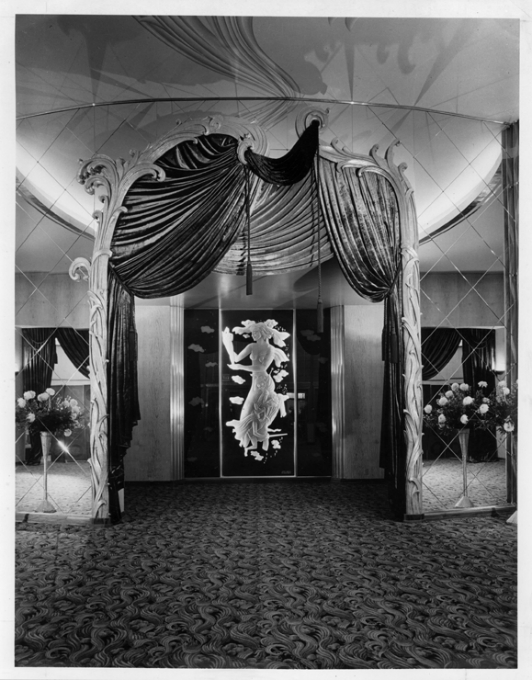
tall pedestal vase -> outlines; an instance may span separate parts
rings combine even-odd
[[[467,477],[467,466],[468,448],[470,432],[469,428],[462,428],[458,433],[458,438],[461,450],[463,483],[463,490],[462,495],[458,502],[454,506],[458,508],[466,508],[473,507],[473,503],[468,496],[467,486],[468,488]]]
[[[52,441],[52,434],[48,432],[40,432],[40,436],[42,448],[44,468],[43,475],[43,499],[39,506],[36,509],[37,512],[53,513],[57,511],[48,499],[47,490],[48,461],[50,456]]]

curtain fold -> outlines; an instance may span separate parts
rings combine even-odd
[[[78,371],[85,377],[89,377],[89,333],[88,329],[77,329],[68,327],[66,328],[61,327],[56,330],[55,335],[67,357]]]
[[[450,361],[458,349],[461,341],[461,335],[456,329],[450,328],[443,328],[421,327],[422,354],[422,380],[428,380],[437,375]]]
[[[113,236],[111,266],[117,276],[134,295],[143,298],[155,298],[178,294],[196,285],[212,271],[225,254],[244,225],[245,215],[245,195],[243,191],[245,168],[238,159],[236,139],[223,135],[202,136],[193,142],[184,142],[161,157],[156,163],[166,172],[166,180],[143,179],[136,182],[129,191],[123,203],[127,210],[119,219]]]
[[[109,506],[111,522],[119,521],[121,515],[117,493],[124,488],[124,469],[123,458],[131,443],[134,427],[140,418],[140,410],[138,400],[137,365],[137,337],[135,323],[135,307],[133,295],[127,290],[110,269],[109,275],[108,308],[108,402],[109,431],[108,442],[109,464]]]
[[[379,173],[358,171],[347,167],[338,172],[336,164],[320,158],[319,174],[322,210],[333,251],[349,284],[361,296],[375,302],[384,302],[383,358],[385,362],[383,396],[383,412],[381,426],[380,463],[391,486],[391,493],[399,510],[404,501],[404,479],[406,458],[403,419],[402,360],[400,353],[401,265],[399,209],[393,185]]]
[[[315,119],[305,130],[290,151],[281,158],[270,158],[259,155],[248,149],[245,153],[245,158],[252,172],[266,182],[281,185],[292,185],[302,180],[309,172],[312,167],[318,149],[319,139],[319,122]]]
[[[250,254],[254,275],[279,273],[316,266],[318,261],[317,212],[315,183],[311,172],[304,179],[290,186],[286,186],[271,184],[259,179],[254,192],[251,197],[251,223]],[[241,233],[227,253],[214,269],[215,273],[244,274],[247,262],[247,234]],[[331,259],[333,255],[327,233],[322,223],[320,230],[320,257],[322,262]]]

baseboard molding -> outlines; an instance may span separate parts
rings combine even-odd
[[[93,521],[91,517],[82,515],[73,515],[58,513],[16,512],[15,523],[55,524],[84,525],[93,524]]]
[[[424,513],[423,520],[435,520],[444,519],[452,517],[457,517],[490,515],[494,517],[511,515],[516,509],[516,505],[510,505],[506,506],[483,506],[468,508],[455,508],[447,510]],[[407,516],[405,516],[405,521],[408,521]]]

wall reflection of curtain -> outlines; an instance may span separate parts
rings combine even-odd
[[[56,328],[55,335],[67,357],[78,371],[85,377],[89,377],[89,333],[88,329],[78,329],[68,327],[64,328]]]
[[[438,328],[424,327],[421,330],[422,348],[422,380],[428,380],[440,373],[453,357],[459,347],[461,339],[460,333],[456,329],[450,328]]]
[[[22,374],[23,392],[33,390],[38,394],[50,387],[53,372],[53,368],[57,361],[57,357],[55,345],[55,328],[26,328],[21,330],[24,341],[23,346],[23,365]],[[42,454],[40,437],[38,433],[30,436],[31,451],[26,453],[26,463],[30,464],[39,460]]]
[[[495,355],[495,331],[491,329],[478,329],[470,328],[458,330],[462,337],[462,362],[464,377],[464,382],[471,386],[472,390],[476,390],[479,381],[485,381],[489,385],[484,392],[489,393],[494,389],[496,382],[496,377],[493,371]],[[497,449],[497,443],[495,432],[472,429],[470,434],[469,445],[469,457],[474,460],[480,460],[493,457]]]

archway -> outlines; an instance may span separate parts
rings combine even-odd
[[[303,225],[312,223],[314,213],[320,213],[317,243],[324,241],[335,254],[349,283],[362,295],[374,301],[385,301],[385,331],[383,335],[383,357],[385,361],[385,401],[381,445],[382,459],[398,514],[414,517],[421,514],[420,474],[422,393],[421,386],[419,287],[416,217],[411,189],[403,174],[404,167],[393,164],[393,143],[382,159],[374,146],[369,156],[353,155],[338,145],[318,145],[318,128],[326,118],[322,111],[306,111],[297,118],[298,144],[280,160],[265,157],[266,139],[260,128],[240,120],[219,117],[200,123],[192,121],[180,125],[141,153],[134,153],[127,162],[98,155],[82,165],[79,176],[89,193],[98,192],[103,204],[92,262],[76,260],[70,270],[74,279],[84,267],[89,273],[91,357],[91,442],[93,497],[92,516],[95,522],[120,518],[121,464],[136,418],[135,334],[133,296],[151,297],[182,292],[213,270],[230,252],[242,251],[247,206],[253,225],[261,209],[255,193],[260,184],[264,206],[275,193],[293,219],[292,206],[299,205],[300,218],[291,234],[304,235]],[[179,150],[174,179],[179,193],[179,176],[198,163],[206,173],[208,162],[216,156],[219,183],[225,186],[217,195],[217,214],[225,226],[222,234],[214,212],[202,212],[202,219],[210,220],[218,239],[201,258],[192,253],[198,230],[165,231],[162,238],[151,235],[151,245],[167,247],[177,237],[164,262],[147,256],[139,254],[147,240],[142,232],[146,222],[138,221],[139,234],[130,241],[136,215],[133,205],[149,182],[150,188],[165,187],[171,153],[182,144],[188,145],[192,160],[184,161]],[[310,197],[304,211],[290,190],[278,191],[277,184],[288,187],[307,182]],[[171,257],[184,250],[196,262],[183,273]],[[162,287],[150,287],[146,278],[158,265],[160,280],[172,273],[171,280],[162,280]],[[252,264],[249,245],[256,235],[248,228],[247,264]],[[298,266],[305,267],[304,250]],[[144,206],[151,211],[151,197]],[[194,190],[186,195],[194,202]],[[201,238],[209,239],[208,229]]]

